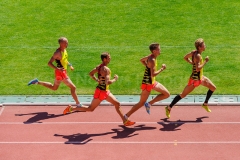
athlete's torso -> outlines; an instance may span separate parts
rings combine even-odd
[[[109,90],[109,86],[110,85],[106,84],[106,75],[104,76],[105,75],[101,75],[101,68],[105,66],[102,64],[101,64],[97,67],[98,69],[98,75],[99,83],[96,88],[97,88],[101,90],[106,90],[104,91]],[[111,70],[110,72],[110,78],[111,76]]]
[[[62,52],[60,51],[62,59],[61,57],[61,60],[55,60],[57,64],[58,69],[59,68],[62,68],[67,69],[68,63],[68,55],[66,49]]]
[[[151,74],[151,70],[146,64],[146,66],[143,78],[142,83],[143,84],[154,84],[155,82],[155,77],[152,77]],[[155,67],[157,67],[157,60],[155,60]]]
[[[192,73],[190,77],[191,79],[196,80],[201,80],[203,75],[203,68],[199,71],[197,73],[196,67],[197,67],[195,62],[194,61],[195,55],[196,57],[198,53],[196,52],[198,51],[193,51],[192,60],[193,64]],[[200,66],[203,62],[203,60],[201,54],[200,57],[201,58],[200,61]]]

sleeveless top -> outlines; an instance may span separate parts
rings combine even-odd
[[[155,77],[151,77],[151,69],[147,67],[147,64],[146,66],[143,78],[142,83],[143,84],[154,84],[155,82]],[[155,67],[157,67],[157,58],[155,62]]]
[[[191,79],[196,80],[201,80],[203,75],[203,68],[199,71],[197,72],[196,68],[196,64],[194,62],[194,55],[197,54],[197,51],[193,51],[192,61],[193,63],[192,73],[190,77]],[[201,57],[200,64],[203,64],[203,60],[201,55],[200,54]]]
[[[101,90],[105,90],[105,91],[109,90],[109,85],[106,84],[106,78],[100,74],[100,70],[104,65],[105,64],[101,64],[97,67],[98,69],[98,75],[99,83],[96,88],[100,89]],[[111,76],[111,71],[110,73],[110,78]]]
[[[61,51],[62,59],[60,60],[56,60],[57,66],[59,68],[64,68],[66,71],[68,64],[68,55],[66,50],[65,49],[62,53]]]

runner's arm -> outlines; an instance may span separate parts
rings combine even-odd
[[[142,58],[141,57],[140,61],[145,67],[147,64],[147,60],[149,56],[146,56]]]
[[[89,72],[89,75],[94,81],[99,82],[99,79],[95,77],[95,73],[99,72],[98,71],[98,68],[97,67],[95,68]]]
[[[191,64],[193,64],[192,60],[190,59],[192,56],[193,52],[191,52],[189,53],[184,56],[184,60]]]
[[[208,56],[207,56],[202,64],[200,64],[201,57],[198,53],[195,60],[196,62],[196,71],[199,72],[204,66],[208,61],[209,60]]]
[[[110,69],[104,68],[104,70],[106,77],[106,84],[111,84],[117,81],[118,77],[115,73],[113,80],[112,78],[112,80],[110,80]]]
[[[48,66],[54,69],[54,70],[59,69],[57,67],[53,65],[53,62],[57,59],[58,55],[58,52],[55,52],[51,58],[48,63]]]
[[[156,76],[160,73],[165,69],[166,69],[166,65],[164,63],[162,66],[159,70],[156,71],[156,69],[155,65],[156,61],[151,59],[152,60],[149,60],[148,64],[149,62],[148,67],[150,68],[151,72],[151,77],[155,77]]]

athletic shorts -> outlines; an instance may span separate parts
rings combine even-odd
[[[94,94],[94,99],[98,99],[101,100],[101,101],[106,99],[110,93],[110,92],[108,89],[107,91],[98,89],[97,87]]]
[[[55,79],[58,80],[63,80],[68,78],[67,73],[67,71],[65,70],[61,70],[63,71],[56,69],[55,72]]]
[[[200,80],[194,80],[191,78],[190,78],[188,84],[188,86],[194,85],[192,86],[197,87],[201,84],[202,81]]]
[[[158,83],[156,80],[154,84],[142,84],[141,87],[142,90],[147,90],[148,92],[152,92],[151,91]]]

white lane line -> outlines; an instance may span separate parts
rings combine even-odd
[[[16,125],[31,124],[42,125],[47,124],[45,125],[50,124],[61,124],[59,125],[64,124],[122,124],[122,122],[41,122],[41,119],[40,121],[34,122],[25,122],[27,123],[23,122],[0,122],[0,125],[10,125],[8,124]],[[135,126],[145,124],[186,124],[184,125],[189,124],[199,124],[197,125],[202,124],[240,124],[240,122],[137,122]]]
[[[0,112],[0,117],[3,112],[5,107],[5,106],[2,106]]]
[[[15,141],[17,142],[0,142],[0,144],[87,144],[85,143],[92,144],[177,144],[175,143],[180,144],[240,144],[240,141],[204,141],[206,142],[202,141],[176,141],[178,142],[174,141],[170,142],[169,141],[165,142],[159,141],[141,141],[143,142],[137,141],[127,141],[123,142],[109,141],[89,141],[85,142],[81,141],[75,141],[59,142],[60,141],[53,142],[49,142],[45,141],[41,142],[33,142],[27,141],[23,142],[19,142]]]

